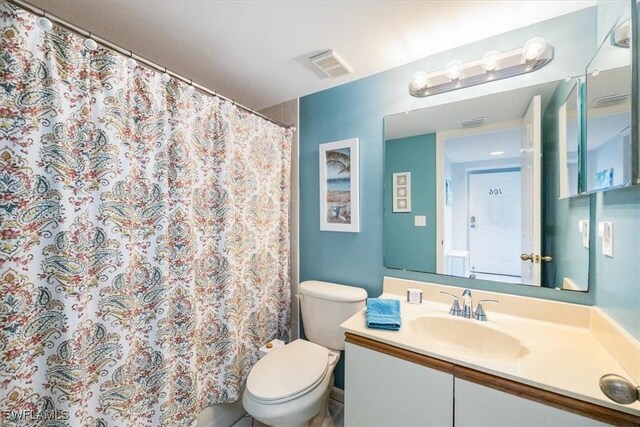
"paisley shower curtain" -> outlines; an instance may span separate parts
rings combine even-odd
[[[268,338],[286,338],[289,316],[289,196],[290,134],[283,129],[217,98],[191,91],[187,85],[140,66],[129,67],[125,57],[107,49],[87,50],[82,38],[58,27],[46,33],[35,24],[35,16],[11,5],[0,2],[0,309],[0,426],[192,426],[200,410],[210,404],[236,401],[241,384],[257,357],[257,348]]]

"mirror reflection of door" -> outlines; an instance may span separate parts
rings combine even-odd
[[[520,215],[512,215],[521,209],[521,181],[519,168],[513,169],[489,169],[470,172],[468,176],[469,238],[469,263],[471,271],[475,278],[519,283],[521,274],[520,245],[521,226]]]
[[[444,132],[444,177],[448,190],[445,198],[443,229],[443,244],[444,256],[440,268],[445,274],[506,282],[540,285],[540,265],[519,258],[522,253],[540,253],[541,241],[540,188],[541,120],[540,96],[535,96],[524,119],[492,124],[482,128]]]
[[[521,146],[522,172],[522,242],[521,254],[539,255],[541,251],[541,141],[541,98],[538,94],[532,100],[523,120]],[[523,283],[541,286],[541,266],[539,262],[523,261],[521,265],[522,269],[522,279]]]

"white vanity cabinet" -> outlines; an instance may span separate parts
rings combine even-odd
[[[347,343],[345,355],[345,427],[434,426],[453,426],[453,375],[371,349]]]
[[[610,425],[543,404],[471,382],[455,378],[455,426],[494,427],[513,427],[520,426],[553,427],[557,426],[570,427],[591,427]]]
[[[345,354],[345,427],[403,426],[507,427],[542,426],[585,427],[615,425],[636,426],[640,425],[639,417],[549,391],[441,360],[347,332]]]

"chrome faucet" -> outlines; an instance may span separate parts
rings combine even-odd
[[[473,305],[472,301],[471,292],[469,289],[464,289],[462,296],[463,298],[462,317],[469,319],[473,316]]]
[[[464,289],[462,296],[463,298],[463,306],[461,309],[458,301],[458,297],[450,293],[441,291],[440,293],[449,295],[453,298],[453,302],[449,314],[462,317],[469,319],[473,318],[479,321],[488,321],[482,303],[487,302],[492,302],[499,303],[499,301],[490,299],[486,299],[478,301],[475,312],[473,309],[473,305],[471,293],[470,289]]]
[[[486,321],[488,320],[482,305],[483,302],[488,302],[499,303],[499,301],[491,299],[484,299],[486,300],[482,300],[478,301],[475,312],[474,317],[475,320],[482,321]]]
[[[441,291],[440,293],[448,295],[452,297],[453,298],[453,302],[451,307],[448,313],[454,316],[460,316],[462,315],[462,311],[459,305],[458,298],[458,297],[452,294],[447,292]]]

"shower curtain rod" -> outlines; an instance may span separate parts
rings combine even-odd
[[[268,117],[254,110],[216,92],[194,82],[190,79],[167,69],[147,59],[135,54],[130,50],[124,48],[110,41],[96,35],[61,18],[51,14],[23,0],[0,0],[11,3],[32,13],[49,19],[56,24],[84,37],[90,38],[102,45],[118,52],[126,57],[130,57],[143,64],[160,72],[166,73],[172,77],[190,85],[205,93],[219,98],[232,103],[234,105],[252,114],[286,129],[291,129],[295,131],[295,126],[289,126]]]

